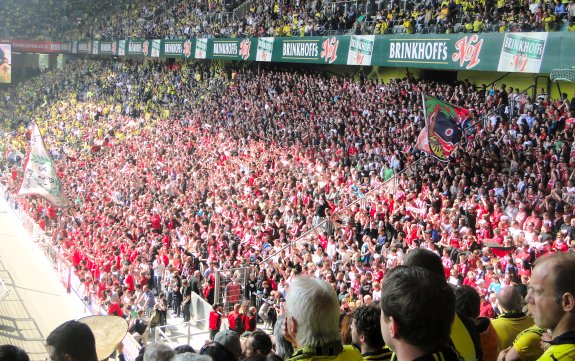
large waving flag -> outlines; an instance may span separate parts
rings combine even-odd
[[[43,197],[55,206],[60,207],[68,207],[68,201],[63,191],[62,184],[57,174],[54,164],[45,148],[38,126],[34,123],[31,136],[29,153],[25,163],[23,180],[19,190],[18,195],[35,195]]]
[[[416,147],[421,150],[434,156],[441,161],[447,161],[448,157],[454,152],[463,135],[462,127],[471,114],[468,110],[455,105],[450,104],[429,96],[423,94],[423,101],[426,121],[426,125],[418,137]]]

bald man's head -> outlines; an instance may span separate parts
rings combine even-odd
[[[522,307],[522,297],[518,289],[513,286],[508,286],[501,289],[497,294],[497,298],[500,306],[503,310],[507,312],[516,311],[521,311]]]

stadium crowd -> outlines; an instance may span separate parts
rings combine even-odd
[[[342,312],[347,314],[362,305],[380,301],[383,275],[402,263],[405,255],[420,247],[441,256],[445,277],[453,286],[471,286],[483,297],[482,316],[494,317],[502,310],[497,298],[499,291],[511,285],[526,285],[534,260],[544,254],[575,251],[575,166],[574,127],[575,99],[551,99],[542,89],[534,99],[502,84],[476,87],[466,81],[450,84],[407,78],[385,81],[327,76],[308,71],[273,67],[263,70],[220,68],[199,63],[173,64],[75,60],[62,71],[48,72],[3,94],[0,116],[9,135],[1,140],[6,157],[1,163],[9,190],[16,195],[23,170],[16,154],[25,154],[27,125],[36,119],[71,202],[71,208],[57,209],[39,198],[19,198],[20,207],[51,234],[53,245],[66,255],[84,284],[84,300],[117,315],[161,313],[160,325],[171,307],[173,316],[188,316],[181,306],[193,289],[214,304],[215,271],[250,266],[250,279],[237,295],[235,275],[228,271],[225,307],[245,301],[239,312],[259,316],[271,327],[282,313],[286,287],[299,274],[324,279],[337,290]],[[460,148],[446,165],[415,150],[415,141],[424,123],[421,92],[470,109],[473,115]]]
[[[376,2],[288,1],[271,0],[242,2],[212,0],[192,2],[146,0],[137,3],[126,1],[72,1],[58,2],[56,7],[52,1],[38,3],[11,1],[0,10],[0,16],[7,21],[0,29],[5,37],[54,39],[59,40],[99,39],[212,37],[341,35],[345,34],[444,33],[464,32],[473,33],[490,32],[575,31],[575,3],[571,1],[502,1],[452,0],[417,2],[380,1]],[[241,11],[233,11],[241,3]]]

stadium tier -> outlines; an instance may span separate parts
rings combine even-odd
[[[172,1],[96,1],[76,0],[39,2],[10,0],[5,2],[0,12],[0,17],[5,20],[0,26],[0,37],[43,40],[102,39],[137,38],[148,39],[157,38],[208,37],[291,36],[358,35],[452,33],[575,31],[575,3],[568,1],[536,1],[452,0],[416,2],[383,0],[379,1],[280,1],[274,0],[252,1],[224,1],[210,0],[194,2]]]
[[[481,295],[481,316],[496,318],[527,317],[518,309],[506,309],[505,289],[525,295],[536,261],[545,255],[575,252],[575,34],[575,2],[463,0],[429,1],[196,1],[10,1],[12,16],[0,28],[0,94],[0,192],[14,215],[47,255],[65,288],[79,296],[90,313],[121,316],[130,320],[131,360],[149,336],[166,337],[168,320],[190,321],[214,337],[220,327],[218,311],[226,313],[229,329],[254,331],[258,322],[271,329],[285,310],[286,291],[300,275],[323,279],[335,288],[343,320],[360,306],[381,302],[383,277],[422,248],[436,255],[446,281],[459,291],[465,285]],[[491,355],[510,349],[492,345]],[[542,332],[537,328],[537,353]]]

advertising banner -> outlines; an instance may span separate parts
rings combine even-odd
[[[314,37],[292,38],[276,38],[274,44],[272,61],[279,62],[311,63],[318,64],[346,64],[347,60],[347,54],[349,46],[349,37],[334,37]]]
[[[509,33],[397,35],[358,35],[346,36],[230,38],[166,39],[138,39],[60,42],[48,42],[11,40],[13,51],[40,52],[69,52],[83,54],[152,57],[156,58],[211,59],[241,61],[282,62],[320,64],[398,67],[406,67],[458,71],[490,71],[546,74],[557,68],[570,68],[575,66],[575,33],[563,32],[546,33]]]
[[[88,42],[78,42],[78,53],[83,54],[85,54],[90,53],[89,46],[92,43]]]
[[[10,42],[12,46],[13,51],[17,52],[38,53],[56,53],[63,52],[60,42],[42,41],[20,40],[11,40]]]
[[[111,54],[115,55],[113,50],[114,46],[112,45],[116,42],[112,41],[100,41],[99,46],[99,53],[102,54]]]
[[[160,56],[163,57],[192,58],[193,39],[178,39],[174,40],[163,40],[162,42]]]
[[[359,65],[363,66],[367,65],[371,65],[375,42],[375,36],[372,35],[356,36],[355,35],[351,37],[350,42],[347,61],[347,65]]]
[[[197,59],[206,59],[207,55],[208,41],[208,39],[204,38],[200,38],[196,40],[195,57]]]
[[[152,46],[151,48],[151,52],[150,56],[156,58],[158,58],[160,55],[161,40],[159,39],[155,39],[151,41]]]
[[[257,39],[257,48],[256,61],[267,62],[271,62],[272,58],[274,42],[274,37],[262,37]]]
[[[453,35],[435,34],[429,35],[407,36],[391,36],[388,40],[380,43],[381,47],[382,51],[378,53],[377,60],[371,65],[382,65],[400,67],[412,67],[438,69],[453,70],[493,70],[494,65],[499,59],[499,50],[503,37],[499,34],[457,34]],[[484,46],[487,42],[490,46]]]
[[[71,51],[71,42],[62,42],[64,43],[60,43],[60,46],[61,52],[68,53],[72,52]]]
[[[127,48],[126,55],[129,56],[146,56],[146,57],[150,56],[150,41],[152,40],[138,40],[134,39],[132,40],[127,40]]]
[[[125,56],[126,54],[126,40],[119,40],[118,43],[118,56]]]
[[[501,49],[501,53],[497,69],[498,71],[507,72],[537,73],[540,71],[547,41],[547,33],[506,33]]]
[[[256,59],[255,55],[257,46],[254,38],[247,38],[241,39],[209,39],[208,44],[208,58],[215,59],[242,60],[250,60],[252,61]]]

